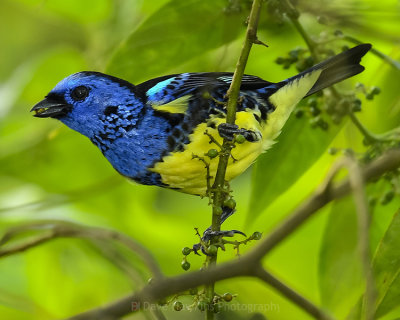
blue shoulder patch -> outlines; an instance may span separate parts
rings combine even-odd
[[[196,89],[196,86],[185,86],[186,83],[190,76],[190,73],[184,73],[172,77],[162,81],[156,84],[152,87],[146,91],[146,95],[149,102],[152,102],[158,104],[164,104],[172,101]]]
[[[173,77],[166,80],[162,81],[158,83],[147,91],[146,94],[149,100],[154,101],[162,101],[165,97],[164,89],[173,81],[174,81],[175,77]]]

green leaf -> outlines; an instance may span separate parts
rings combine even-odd
[[[328,131],[324,131],[312,128],[305,117],[299,119],[293,116],[288,121],[284,128],[276,144],[265,154],[259,157],[253,169],[252,188],[248,218],[252,220],[258,216],[261,212],[295,183],[316,160],[321,156],[338,132],[340,127],[331,125]]]
[[[370,213],[371,217],[370,228],[370,244],[371,252],[378,252],[384,237],[394,220],[393,213],[394,211],[398,210],[400,204],[399,199],[394,199],[391,203],[384,205],[378,205],[370,206]],[[392,187],[388,185],[386,180],[382,179],[372,184],[368,185],[366,189],[367,190],[367,194],[370,200],[375,199],[380,199],[384,193]],[[360,320],[363,310],[363,295],[361,295],[355,306],[351,309],[349,314],[346,318],[346,320]],[[381,320],[392,320],[393,316],[392,311]]]
[[[373,263],[373,269],[378,291],[378,302],[377,306],[376,317],[381,317],[399,306],[400,286],[400,257],[399,253],[400,241],[400,210],[394,216],[392,221],[383,238],[377,250]]]
[[[226,12],[227,1],[223,0],[210,1],[194,0],[181,1],[177,0],[172,0],[157,11],[136,30],[130,36],[115,53],[108,66],[107,72],[125,79],[135,82],[162,75],[171,70],[176,70],[176,67],[194,57],[233,41],[244,28],[243,24],[245,11],[237,12]]]
[[[364,287],[361,262],[357,244],[357,218],[352,197],[345,197],[347,198],[334,203],[327,221],[325,232],[322,242],[320,252],[319,277],[321,302],[322,306],[333,312],[338,319],[344,319],[348,312],[356,303],[359,299],[363,291]]]

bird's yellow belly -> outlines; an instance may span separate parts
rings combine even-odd
[[[206,131],[210,134],[222,145],[222,139],[219,135],[217,129],[208,128],[206,123],[201,123],[189,137],[191,142],[186,145],[184,150],[179,152],[174,152],[164,157],[162,162],[158,162],[151,170],[160,174],[163,183],[182,192],[199,195],[205,195],[207,188],[207,171],[204,162],[192,157],[195,155],[204,158],[209,164],[210,175],[211,184],[214,179],[218,165],[219,157],[211,159],[204,154],[210,149],[219,149],[217,145],[213,143],[210,144],[210,137],[205,134]],[[255,160],[273,141],[262,140],[255,142],[246,142],[237,145],[232,151],[233,158],[229,160],[226,176],[226,180],[228,181],[239,175],[249,167]],[[262,132],[262,128],[251,112],[243,112],[237,112],[236,124],[241,128]],[[213,122],[218,126],[220,123],[225,122],[225,119],[216,118]]]

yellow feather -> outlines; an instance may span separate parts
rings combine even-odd
[[[184,114],[186,111],[188,107],[188,103],[190,96],[191,95],[185,95],[168,103],[159,105],[155,104],[151,105],[155,110],[164,112],[173,113],[179,113]]]
[[[321,74],[322,70],[315,70],[298,79],[297,79],[281,88],[269,97],[269,101],[276,107],[275,111],[268,115],[267,124],[263,130],[263,134],[266,139],[265,142],[265,150],[273,144],[273,140],[280,134],[281,130],[295,107],[304,96],[306,95],[316,82]]]

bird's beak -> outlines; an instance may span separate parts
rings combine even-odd
[[[45,98],[45,99],[36,104],[30,111],[34,111],[35,112],[34,116],[37,117],[43,118],[50,117],[55,118],[59,118],[66,115],[72,108],[73,107],[65,102],[60,101],[50,98]]]

